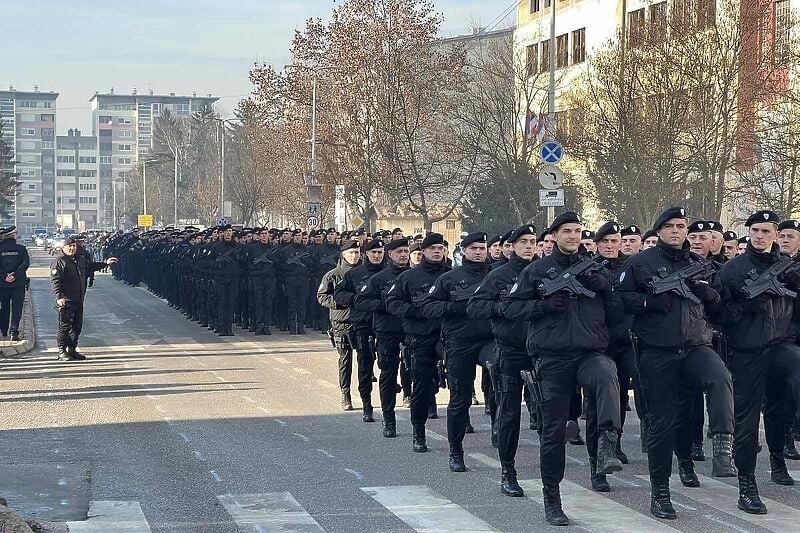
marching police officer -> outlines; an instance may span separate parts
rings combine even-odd
[[[231,225],[224,225],[220,230],[222,238],[213,245],[211,249],[215,265],[215,282],[218,310],[218,328],[216,332],[221,336],[233,336],[232,328],[234,313],[234,308],[239,290],[239,281],[241,270],[237,253],[238,245],[233,239],[233,231]]]
[[[282,262],[282,253],[271,241],[271,235],[268,228],[260,228],[257,233],[258,239],[248,246],[249,269],[251,281],[254,314],[251,318],[255,323],[255,335],[271,335],[270,327],[273,314],[273,303],[275,295],[275,289],[279,272]]]
[[[312,271],[312,260],[307,248],[302,242],[303,232],[299,230],[295,230],[292,235],[291,243],[286,245],[282,250],[284,257],[282,277],[284,281],[285,292],[287,301],[288,327],[290,334],[305,334],[305,324],[309,290],[309,283]]]
[[[24,302],[25,289],[27,282],[27,271],[30,265],[30,259],[27,249],[16,242],[16,227],[12,226],[0,228],[0,270],[0,317],[0,333],[5,338],[10,332],[12,341],[20,341],[19,328]]]

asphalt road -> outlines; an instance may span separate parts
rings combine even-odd
[[[49,256],[34,249],[32,273],[37,322],[37,350],[21,359],[0,362],[0,494],[26,516],[69,523],[72,532],[210,532],[333,531],[348,532],[409,531],[546,531],[538,481],[538,435],[524,427],[518,458],[519,475],[529,497],[513,499],[499,494],[499,462],[489,440],[488,418],[478,406],[471,413],[478,432],[466,438],[468,473],[449,473],[444,412],[447,392],[438,395],[442,418],[429,422],[429,454],[412,454],[407,410],[399,409],[399,437],[382,439],[380,423],[362,424],[359,412],[342,413],[339,408],[335,351],[318,331],[302,337],[277,334],[265,339],[236,329],[237,336],[221,338],[191,322],[142,288],[132,288],[101,274],[88,294],[81,348],[90,360],[80,363],[57,363],[55,352],[55,313],[47,279]],[[625,532],[800,531],[800,488],[770,484],[766,452],[759,459],[759,485],[771,513],[754,517],[735,510],[735,480],[710,479],[710,462],[697,464],[704,485],[698,489],[673,488],[678,521],[664,522],[650,517],[646,460],[639,451],[638,421],[632,412],[622,441],[632,463],[610,479],[612,493],[601,495],[590,492],[585,448],[568,446],[566,480],[562,487],[565,510],[575,523],[562,531]]]

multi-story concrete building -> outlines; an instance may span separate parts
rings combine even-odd
[[[135,165],[144,160],[153,146],[154,123],[166,109],[174,116],[180,118],[187,118],[204,108],[210,108],[219,99],[210,95],[204,96],[176,96],[173,92],[168,95],[148,94],[140,94],[134,89],[130,95],[116,94],[113,89],[107,94],[96,93],[90,100],[92,108],[92,135],[97,138],[99,173],[98,189],[101,198],[113,198],[115,193],[119,196],[122,185]],[[107,201],[102,204],[99,216],[101,221],[112,225],[113,211],[112,203]]]
[[[52,92],[40,92],[36,86],[33,91],[20,91],[11,87],[0,92],[0,121],[3,125],[0,133],[7,142],[14,147],[17,170],[20,174],[19,180],[21,184],[15,202],[16,223],[21,233],[29,233],[35,228],[54,229],[56,221],[52,207],[55,187],[56,103],[59,94]],[[0,223],[13,223],[13,219],[0,221]]]
[[[101,206],[112,201],[99,188],[99,165],[97,139],[93,136],[82,136],[80,130],[70,129],[67,136],[57,136],[56,147],[56,192],[53,205],[55,218],[62,227],[83,230],[108,226],[111,222],[101,219]]]

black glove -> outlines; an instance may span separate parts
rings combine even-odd
[[[644,299],[644,307],[645,311],[657,313],[664,313],[668,312],[672,304],[670,296],[666,293],[661,293],[663,294],[649,295]]]
[[[602,294],[607,294],[611,292],[612,288],[611,284],[605,276],[596,272],[586,278],[584,283],[585,287],[594,292]]]
[[[693,282],[689,284],[690,290],[704,303],[714,303],[718,302],[720,298],[720,294],[707,283],[705,282]]]
[[[569,296],[563,292],[559,292],[542,301],[542,309],[545,314],[556,314],[564,312],[567,308]]]

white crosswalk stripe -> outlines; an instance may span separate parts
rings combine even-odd
[[[86,521],[67,522],[70,533],[152,533],[139,503],[135,501],[91,501]]]
[[[599,533],[626,532],[673,533],[677,530],[653,518],[646,516],[615,501],[569,481],[565,480],[560,483],[560,492],[564,511],[570,519],[584,529]],[[541,479],[519,480],[520,484],[526,492],[526,496],[543,505],[542,488]]]
[[[426,486],[384,486],[382,487],[361,487],[363,491],[416,531],[422,533],[439,533],[458,532],[467,533],[492,532],[496,531],[492,526],[467,511],[463,508],[438,494]]]
[[[244,494],[235,495],[228,494],[217,497],[234,520],[242,533],[264,533],[277,531],[286,532],[300,531],[305,532],[323,532],[323,529],[289,492],[278,492],[274,493]]]
[[[702,486],[694,488],[686,488],[673,475],[670,485],[671,492],[677,493],[722,512],[771,531],[783,533],[800,532],[800,511],[770,499],[760,497],[769,510],[767,515],[755,515],[746,513],[737,508],[738,492],[737,486],[722,482],[702,475],[697,475]],[[641,478],[649,481],[649,476],[636,476]]]

